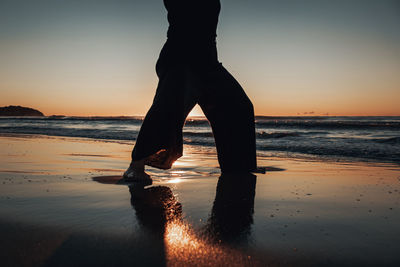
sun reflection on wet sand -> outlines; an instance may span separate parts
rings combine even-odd
[[[172,165],[174,167],[178,167],[187,166],[187,163],[186,162],[181,160],[179,160],[175,161]]]
[[[179,170],[176,170],[172,171],[169,173],[179,175],[180,174],[184,174],[187,172],[185,171]]]
[[[243,236],[248,235],[252,222],[255,188],[255,177],[249,173],[246,177],[242,175],[236,179],[222,175],[219,179],[215,198],[209,219],[206,224],[197,230],[186,220],[182,211],[182,206],[170,188],[166,186],[156,186],[145,188],[130,186],[131,202],[138,220],[145,229],[149,229],[159,237],[159,242],[162,243],[167,266],[235,266],[256,265],[254,259],[248,255],[239,245],[248,241]],[[180,182],[179,178],[167,182]]]
[[[159,186],[141,189],[134,186],[130,187],[132,207],[136,210],[136,215],[144,227],[150,227],[155,233],[160,233],[164,247],[167,266],[235,266],[256,265],[254,259],[235,246],[248,239],[242,237],[248,235],[252,222],[255,191],[255,176],[250,174],[237,177],[225,176],[223,175],[219,178],[215,200],[211,211],[211,215],[206,225],[199,231],[195,231],[194,227],[184,219],[181,205],[169,187]],[[172,180],[166,183],[174,183],[181,182],[179,178]]]
[[[187,250],[188,249],[195,249],[199,247],[199,242],[191,232],[190,234],[190,228],[186,225],[177,221],[172,221],[167,224],[166,229],[165,235],[165,239],[167,246],[174,248],[172,249],[174,250],[183,248]]]
[[[175,178],[170,180],[166,183],[170,183],[174,184],[182,182],[182,179],[180,178]]]
[[[219,244],[196,235],[190,225],[180,220],[173,220],[175,221],[168,222],[166,226],[164,239],[165,247],[165,251],[167,266],[239,266],[258,265],[252,262],[252,258],[241,251],[233,248],[225,247]]]

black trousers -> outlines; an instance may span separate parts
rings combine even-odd
[[[215,41],[199,42],[187,42],[180,40],[173,40],[169,39],[164,46],[156,65],[156,69],[159,81],[153,103],[143,122],[134,148],[132,152],[132,161],[145,160],[145,164],[151,166],[164,169],[169,169],[174,161],[182,156],[183,148],[182,129],[187,116],[195,105],[199,104],[211,126],[215,140],[218,155],[218,159],[222,172],[252,171],[256,169],[256,155],[255,132],[253,105],[238,82],[234,78],[218,61],[216,45]]]

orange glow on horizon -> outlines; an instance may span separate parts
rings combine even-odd
[[[261,116],[367,116],[400,116],[400,107],[398,103],[400,99],[400,90],[394,85],[384,92],[377,89],[377,85],[369,89],[361,86],[353,90],[344,90],[345,86],[336,85],[341,90],[334,90],[336,84],[318,91],[311,90],[291,90],[290,84],[281,90],[270,86],[257,85],[243,84],[244,89],[254,105],[255,114]],[[115,93],[104,88],[100,94],[93,94],[93,90],[78,94],[70,93],[67,86],[61,86],[60,90],[48,95],[43,92],[42,94],[30,93],[26,94],[4,90],[0,95],[0,106],[17,105],[34,108],[42,112],[47,116],[55,115],[76,116],[144,116],[150,107],[153,99],[154,89],[130,91],[125,89]],[[205,116],[197,104],[189,114],[189,117]],[[144,84],[143,88],[154,88],[156,84],[156,79],[148,84]]]
[[[370,103],[361,104],[353,103],[355,104],[348,103],[342,106],[340,104],[335,108],[334,106],[323,108],[324,103],[317,104],[313,107],[307,107],[306,103],[297,106],[283,106],[282,102],[262,104],[257,103],[257,101],[253,101],[256,116],[400,116],[400,109],[395,102],[400,99],[400,95],[399,98],[393,97],[384,108],[384,101],[368,104]],[[141,107],[135,106],[135,110],[138,109],[138,112],[130,112],[131,107],[119,107],[115,105],[108,106],[104,105],[96,107],[95,106],[79,107],[56,107],[55,103],[48,106],[42,104],[38,105],[27,103],[5,103],[1,100],[0,106],[17,105],[34,108],[42,112],[47,116],[55,115],[76,116],[144,116],[151,105],[144,105]],[[197,104],[194,109],[189,113],[188,118],[192,117],[204,117],[204,114]]]

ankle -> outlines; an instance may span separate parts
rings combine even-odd
[[[141,161],[133,161],[131,164],[132,169],[134,169],[136,171],[140,172],[144,172],[145,169],[144,164],[144,160],[139,160]]]

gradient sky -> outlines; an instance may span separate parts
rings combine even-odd
[[[300,0],[255,0],[251,1],[235,0],[221,0],[222,8],[218,30],[219,59],[241,84],[254,103],[256,115],[295,115],[307,113],[318,115],[400,115],[400,1],[374,0]],[[167,20],[162,0],[0,0],[0,106],[11,105],[21,105],[36,108],[48,115],[56,114],[73,115],[144,115],[151,104],[157,82],[154,66],[161,48],[166,38]],[[201,114],[198,108],[193,114]]]

